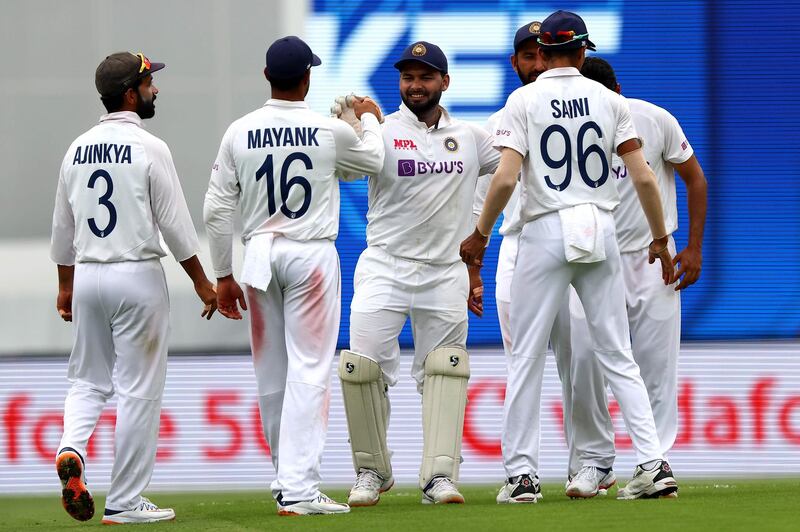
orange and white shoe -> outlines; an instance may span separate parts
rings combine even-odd
[[[455,484],[450,478],[442,476],[437,476],[432,479],[424,489],[421,502],[424,504],[464,504],[465,501],[463,496],[458,490]]]
[[[356,481],[349,494],[348,501],[349,506],[356,507],[372,506],[378,503],[380,499],[380,494],[386,492],[393,486],[394,482],[393,476],[386,480],[379,476],[377,472],[371,469],[361,468],[358,473]]]
[[[93,498],[86,485],[83,459],[78,452],[66,446],[58,455],[56,459],[56,470],[62,485],[62,505],[69,515],[78,521],[88,521],[94,516],[94,503]]]

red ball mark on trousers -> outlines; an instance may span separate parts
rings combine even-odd
[[[323,400],[321,406],[321,410],[320,415],[323,423],[327,428],[329,421],[330,403],[331,397],[331,393],[330,388],[325,390]]]
[[[303,321],[309,334],[317,347],[322,347],[323,342],[329,333],[329,328],[335,324],[326,323],[331,310],[325,299],[325,286],[326,280],[324,274],[318,269],[314,269],[308,282],[308,288],[305,298]]]
[[[260,305],[257,297],[258,291],[251,286],[247,285],[247,302],[251,314],[250,318],[251,334],[251,347],[254,360],[256,360],[260,357],[265,346],[265,315]]]

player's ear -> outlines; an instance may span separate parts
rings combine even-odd
[[[124,102],[130,105],[136,105],[139,97],[138,86],[136,89],[132,88],[128,88],[125,92],[123,96]]]
[[[450,77],[449,74],[444,74],[441,89],[442,91],[446,91],[449,86],[450,81]]]
[[[615,87],[615,91],[616,93],[621,94],[621,86],[618,82]]]
[[[516,53],[510,55],[510,62],[514,71],[518,74],[519,74],[518,68],[517,61]]]
[[[267,67],[265,67],[263,71],[265,79],[269,82],[269,76]]]

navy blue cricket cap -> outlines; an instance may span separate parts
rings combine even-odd
[[[266,68],[270,77],[276,79],[289,79],[298,78],[313,66],[317,66],[321,64],[320,58],[314,54],[308,44],[296,36],[288,36],[279,39],[272,43],[266,53]]]
[[[541,24],[538,42],[543,49],[564,50],[574,50],[585,46],[590,50],[595,50],[595,45],[589,40],[587,27],[580,16],[571,12],[560,10],[548,16]]]
[[[440,71],[443,75],[448,73],[448,64],[446,56],[437,45],[424,41],[417,41],[406,48],[399,59],[393,66],[398,70],[402,70],[403,64],[412,61],[420,62],[433,68]]]
[[[534,21],[519,28],[516,33],[514,39],[514,52],[516,53],[521,45],[525,42],[532,39],[538,39],[542,23],[538,21]]]

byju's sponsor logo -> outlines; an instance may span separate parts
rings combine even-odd
[[[437,162],[417,161],[406,159],[400,159],[398,162],[398,176],[403,177],[408,177],[417,175],[434,174],[463,174],[463,161],[449,161]]]
[[[400,159],[402,160],[398,160],[398,176],[403,177],[407,177],[414,176],[416,172],[416,161],[410,160],[404,160]]]

